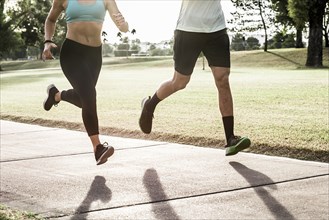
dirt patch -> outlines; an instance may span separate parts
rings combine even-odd
[[[224,140],[204,138],[205,137],[189,136],[185,136],[167,133],[155,132],[147,135],[138,130],[129,130],[112,127],[100,127],[100,134],[105,135],[132,138],[150,140],[161,141],[205,147],[224,149],[225,144]],[[248,150],[248,152],[267,155],[285,157],[304,160],[323,162],[329,163],[329,152],[322,150],[315,151],[313,150],[302,148],[294,148],[287,146],[274,146],[267,144],[269,143],[252,142],[252,146]],[[79,131],[85,131],[83,123],[78,123],[62,121],[49,120],[38,118],[23,117],[10,115],[1,115],[1,120],[6,120],[30,124],[36,124],[41,126],[62,128]]]

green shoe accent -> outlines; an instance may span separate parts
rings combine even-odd
[[[226,156],[229,156],[237,154],[238,152],[243,150],[247,148],[251,145],[251,143],[250,139],[246,137],[243,137],[234,145],[226,147]]]

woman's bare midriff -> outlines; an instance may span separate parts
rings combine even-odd
[[[88,46],[97,47],[101,45],[101,37],[102,23],[85,21],[81,21],[83,22],[76,22],[68,23],[67,26],[68,30],[67,31],[66,38],[73,40],[80,43]]]

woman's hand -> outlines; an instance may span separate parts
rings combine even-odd
[[[114,21],[116,25],[119,29],[120,31],[124,32],[128,32],[129,30],[129,26],[127,22],[125,20],[121,13],[118,13],[113,15],[114,17]]]
[[[43,61],[47,60],[54,59],[54,58],[51,51],[52,48],[57,48],[57,45],[54,43],[48,42],[44,44],[44,49],[42,55],[42,59]]]

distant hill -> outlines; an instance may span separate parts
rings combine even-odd
[[[262,50],[250,51],[245,51],[231,52],[231,58],[232,66],[245,67],[264,67],[269,68],[267,67],[280,68],[305,68],[305,65],[307,57],[307,48],[298,49],[292,48],[287,49],[277,49],[269,50],[267,53]],[[323,53],[323,64],[325,67],[329,67],[329,48],[324,48]]]
[[[305,68],[305,65],[307,57],[307,48],[298,49],[292,48],[287,49],[275,49],[264,52],[263,50],[247,51],[231,51],[231,59],[232,67],[246,67],[250,68],[254,67],[261,68],[279,68],[292,69]],[[59,60],[53,60],[45,62],[38,60],[24,60],[20,61],[1,61],[0,64],[3,70],[14,70],[29,69],[52,68],[60,68]],[[103,65],[109,65],[131,63],[139,63],[143,62],[156,61],[156,65],[163,66],[172,66],[172,57],[153,57],[149,57],[135,58],[136,57],[122,58],[103,58]],[[329,68],[329,48],[324,48],[323,53],[323,63],[324,67]]]

